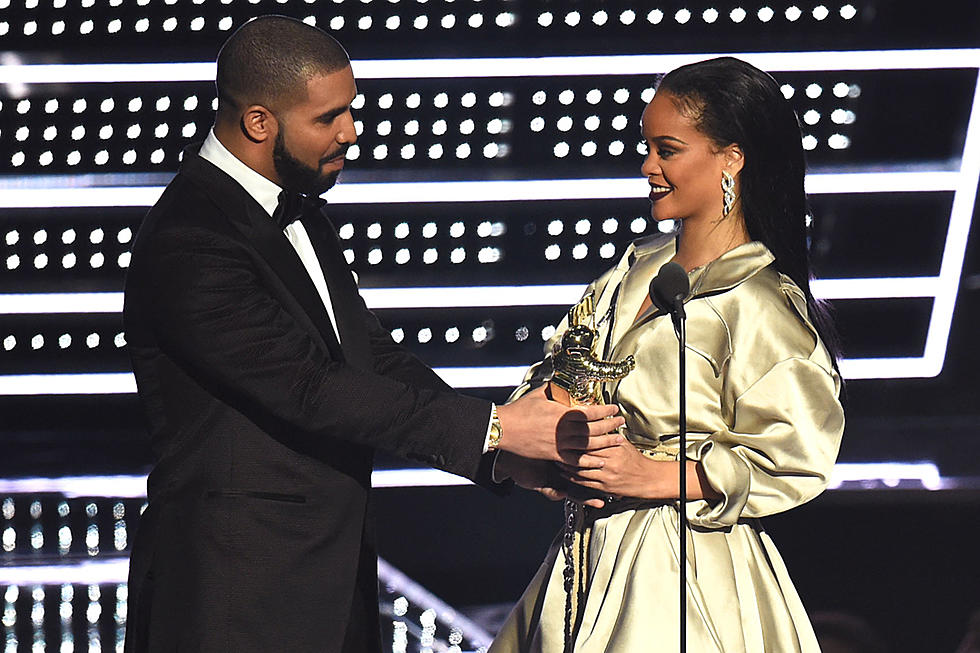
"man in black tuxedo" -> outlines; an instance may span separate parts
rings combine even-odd
[[[394,341],[362,302],[331,225],[314,200],[333,185],[356,138],[350,106],[357,92],[347,56],[338,42],[319,30],[285,17],[260,17],[230,36],[218,57],[217,84],[219,101],[214,128],[203,144],[186,149],[180,171],[146,217],[136,239],[126,284],[124,318],[131,356],[157,462],[148,482],[149,505],[142,518],[131,558],[127,651],[301,652],[376,652],[380,649],[375,546],[370,510],[372,455],[379,449],[488,484],[494,451],[502,451],[497,472],[512,471],[522,485],[541,488],[547,484],[532,471],[544,465],[511,465],[517,458],[575,461],[577,452],[616,444],[620,436],[605,435],[622,424],[613,407],[589,407],[572,411],[545,398],[541,390],[504,407],[458,394]]]

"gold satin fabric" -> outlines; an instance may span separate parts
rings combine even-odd
[[[820,651],[807,616],[776,547],[755,518],[782,512],[812,499],[826,487],[837,455],[845,419],[838,399],[840,380],[809,319],[802,291],[770,264],[774,257],[761,243],[753,242],[735,248],[718,259],[689,273],[693,297],[687,301],[687,455],[701,462],[710,484],[724,496],[719,500],[691,500],[687,507],[688,650],[692,652],[787,653]],[[678,520],[676,502],[639,504],[627,502],[595,512],[586,555],[588,587],[574,644],[577,653],[678,651]],[[635,241],[618,265],[589,286],[596,294],[596,316],[607,360],[634,355],[637,369],[625,378],[607,385],[607,400],[621,406],[630,440],[643,450],[677,450],[678,345],[670,319],[651,309],[633,323],[652,279],[675,252],[672,238],[654,237]],[[553,547],[491,646],[490,653],[525,652],[562,653],[565,595],[562,586],[563,556],[559,545]],[[532,367],[517,394],[524,392],[547,373],[547,359]]]

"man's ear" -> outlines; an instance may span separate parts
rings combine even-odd
[[[744,165],[744,154],[737,143],[732,143],[724,148],[722,152],[725,159],[725,169],[734,176],[738,174],[742,169]]]
[[[249,105],[242,114],[240,125],[243,133],[249,140],[255,143],[261,143],[274,139],[278,131],[278,122],[274,114],[268,109],[261,105]]]

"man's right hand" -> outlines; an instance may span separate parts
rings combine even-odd
[[[623,436],[613,432],[625,423],[624,419],[616,414],[619,408],[614,405],[596,405],[569,407],[547,398],[544,385],[509,404],[498,406],[498,417],[501,423],[502,431],[499,449],[527,458],[565,462],[574,465],[583,453],[618,445],[624,440]]]

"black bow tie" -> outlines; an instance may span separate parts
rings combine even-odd
[[[323,199],[317,196],[305,195],[291,191],[283,190],[278,197],[279,202],[272,216],[282,230],[289,225],[307,215],[317,214],[325,203]]]

